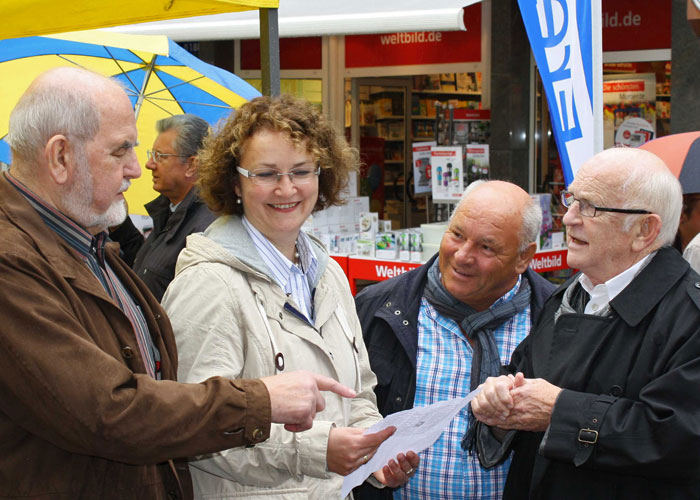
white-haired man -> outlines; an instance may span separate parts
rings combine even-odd
[[[135,119],[129,98],[117,83],[79,68],[57,68],[39,76],[20,99],[10,118],[9,137],[14,161],[9,172],[0,175],[0,427],[0,494],[1,498],[44,499],[160,499],[191,498],[192,492],[185,467],[177,474],[170,458],[198,455],[242,445],[254,445],[269,437],[270,422],[286,423],[291,430],[307,430],[324,404],[319,389],[328,388],[350,397],[353,393],[333,380],[303,372],[257,380],[229,380],[217,377],[198,384],[179,384],[173,381],[177,372],[177,355],[171,326],[158,302],[117,254],[116,244],[106,244],[106,227],[120,223],[127,216],[122,193],[141,172],[134,151],[137,138]]]
[[[509,362],[512,351],[525,338],[554,286],[529,268],[542,218],[541,210],[525,191],[513,184],[501,181],[478,181],[467,188],[451,219],[436,256],[419,268],[387,281],[365,288],[355,299],[372,367],[378,378],[376,391],[380,412],[384,415],[468,394],[489,376],[500,374],[501,365]],[[450,424],[435,444],[420,454],[421,466],[409,482],[395,491],[363,485],[355,496],[359,500],[378,498],[419,499],[500,499],[509,463],[487,470],[482,468],[471,448],[475,420],[465,408]]]
[[[513,354],[509,375],[488,379],[471,408],[478,419],[491,426],[523,431],[509,434],[500,449],[507,451],[510,437],[515,451],[503,498],[570,499],[696,499],[700,497],[700,393],[695,389],[700,383],[700,278],[675,249],[670,248],[677,230],[682,203],[681,187],[660,159],[646,151],[622,148],[602,151],[583,165],[562,200],[568,209],[563,220],[567,227],[568,264],[582,271],[553,293],[532,332]],[[498,453],[490,454],[488,446],[484,446],[486,461],[497,461]]]

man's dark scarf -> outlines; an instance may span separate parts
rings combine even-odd
[[[501,372],[501,362],[493,331],[529,306],[531,293],[528,280],[523,278],[520,286],[515,296],[512,300],[494,306],[484,311],[478,312],[465,303],[458,300],[446,289],[442,283],[439,268],[439,259],[436,259],[428,272],[428,278],[424,292],[425,298],[441,315],[453,319],[472,343],[473,351],[470,391],[474,390],[490,376],[499,376]],[[469,407],[469,425],[461,443],[463,449],[472,449],[474,443],[476,420]]]

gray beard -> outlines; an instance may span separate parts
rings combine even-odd
[[[78,154],[78,169],[75,182],[70,186],[66,188],[63,194],[63,204],[62,211],[68,216],[86,228],[90,228],[95,232],[99,232],[113,226],[121,224],[127,217],[127,208],[124,200],[115,200],[104,213],[97,213],[91,206],[93,198],[93,180],[84,155]],[[122,190],[127,189],[130,183],[126,178],[122,183]]]

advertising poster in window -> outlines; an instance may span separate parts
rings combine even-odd
[[[431,148],[438,144],[434,141],[418,142],[412,144],[413,177],[414,181],[414,192],[416,195],[431,192],[432,188],[431,183]]]
[[[641,74],[613,75],[604,75],[603,91],[604,111],[604,148],[622,145],[632,147],[637,147],[655,138],[656,124],[656,76],[651,72]]]
[[[458,202],[464,189],[463,154],[462,146],[439,146],[431,148],[431,173],[433,201],[437,203],[453,203]]]
[[[467,170],[467,176],[468,184],[476,180],[489,178],[489,145],[485,144],[467,144],[466,148]]]

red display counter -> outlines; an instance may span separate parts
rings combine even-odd
[[[420,263],[369,258],[352,255],[348,256],[333,255],[332,258],[339,263],[347,275],[352,293],[356,294],[356,280],[381,281],[394,277],[420,266]],[[536,272],[547,272],[560,270],[568,268],[566,261],[567,250],[556,250],[537,253],[533,259],[530,265]]]

